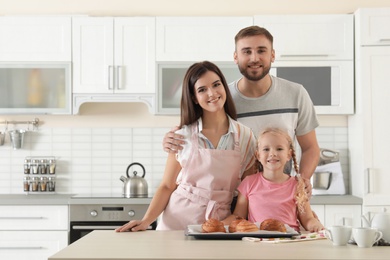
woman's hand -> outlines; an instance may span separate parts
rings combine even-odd
[[[120,227],[114,230],[117,232],[125,232],[130,231],[134,232],[138,231],[142,231],[146,230],[149,226],[149,224],[144,222],[145,221],[135,220],[131,220],[131,221],[127,223],[121,227]]]
[[[172,153],[177,153],[178,150],[182,150],[183,149],[182,145],[186,143],[181,139],[185,138],[181,135],[177,134],[175,134],[175,131],[179,130],[179,127],[175,126],[172,130],[165,134],[162,145],[165,152]]]

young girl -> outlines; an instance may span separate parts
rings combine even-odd
[[[157,227],[158,230],[177,230],[184,229],[191,224],[200,224],[210,218],[224,219],[231,214],[230,209],[233,193],[244,176],[255,173],[253,167],[255,160],[256,140],[251,130],[235,121],[236,117],[236,111],[225,78],[217,66],[212,63],[206,61],[193,64],[186,73],[183,84],[181,103],[181,120],[179,132],[184,135],[186,143],[177,155],[173,153],[168,154],[166,166],[162,181],[154,196],[150,205],[142,220],[133,220],[116,230],[117,232],[128,231],[137,231],[144,230],[163,212]]]
[[[296,159],[295,152],[290,136],[285,132],[279,129],[273,128],[268,128],[261,133],[258,138],[258,146],[256,154],[257,159],[262,165],[263,171],[246,177],[238,188],[239,193],[236,207],[233,214],[223,221],[227,225],[237,216],[245,218],[252,222],[258,222],[260,223],[266,219],[277,219],[288,225],[298,231],[301,224],[305,229],[312,232],[316,232],[324,228],[322,224],[314,216],[309,204],[303,181],[300,175],[293,177],[283,173],[284,166],[291,158],[293,159],[295,171],[299,172]]]

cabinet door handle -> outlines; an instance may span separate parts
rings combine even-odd
[[[123,66],[117,66],[116,85],[116,87],[119,91],[119,89],[123,89],[122,82],[122,74]]]
[[[330,55],[322,54],[281,54],[280,57],[327,57]]]
[[[113,82],[114,76],[113,78],[114,72],[114,66],[110,66],[112,65],[108,66],[108,88],[109,90],[113,90]]]
[[[7,219],[13,220],[17,219],[18,220],[29,220],[44,219],[44,217],[0,217],[1,220],[9,220]]]
[[[34,250],[39,250],[44,248],[42,247],[36,246],[38,247],[0,247],[0,250],[29,250],[33,249]]]
[[[389,42],[390,40],[390,38],[382,38],[384,39],[379,39],[380,42]]]
[[[372,170],[371,168],[367,168],[365,172],[365,188],[364,193],[366,194],[370,194],[371,192],[371,188],[370,190],[371,184],[371,180]]]

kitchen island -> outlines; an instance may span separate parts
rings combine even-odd
[[[204,260],[227,259],[342,259],[389,259],[390,251],[390,247],[382,246],[377,246],[370,248],[360,248],[355,245],[339,246],[333,246],[331,241],[325,239],[319,240],[285,243],[250,242],[238,240],[203,240],[185,236],[183,231],[147,231],[134,233],[130,232],[118,233],[111,231],[100,230],[92,232],[50,257],[49,260],[79,260],[92,259],[99,260],[126,259],[130,260],[137,259],[178,259],[193,260],[200,259]]]

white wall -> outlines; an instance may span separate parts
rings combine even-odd
[[[229,15],[227,16],[242,15],[272,14],[337,13],[351,13],[360,7],[379,7],[390,6],[390,1],[386,0],[278,0],[189,0],[0,0],[0,15],[9,14],[78,14],[101,15],[110,15],[117,16],[128,15],[137,16],[174,15],[178,16],[183,15]]]

